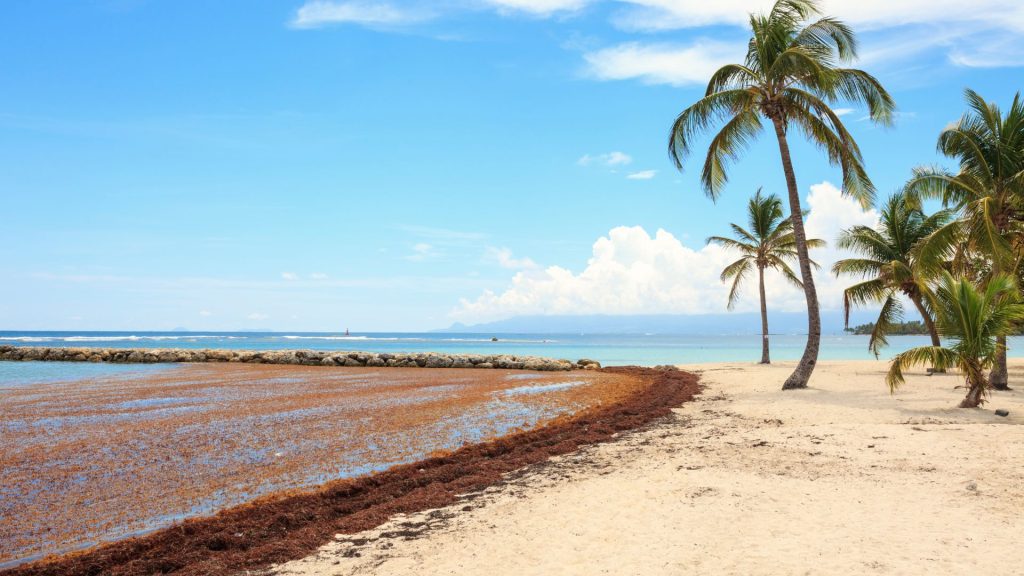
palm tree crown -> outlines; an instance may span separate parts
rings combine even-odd
[[[736,238],[716,236],[709,237],[706,243],[719,245],[739,252],[742,256],[723,270],[720,276],[723,282],[732,282],[727,303],[729,310],[734,307],[746,279],[756,270],[775,269],[797,287],[802,287],[802,282],[789,266],[797,257],[791,221],[785,218],[781,200],[774,194],[763,196],[760,188],[748,204],[748,230],[734,223],[730,225]],[[825,247],[825,241],[818,239],[808,239],[809,248]]]
[[[702,184],[709,197],[717,198],[728,179],[726,162],[737,158],[762,129],[762,117],[786,127],[794,124],[812,142],[824,150],[832,163],[843,169],[843,189],[863,202],[865,206],[870,205],[874,188],[865,171],[859,147],[830,105],[840,100],[866,104],[871,120],[887,125],[891,123],[895,103],[877,80],[865,71],[838,66],[856,59],[857,45],[852,29],[832,17],[822,17],[804,26],[806,20],[821,13],[815,0],[779,0],[768,15],[750,15],[752,34],[744,63],[724,65],[710,78],[705,96],[678,115],[670,133],[669,154],[680,171],[695,138],[716,123],[725,122],[710,144],[701,175]]]
[[[959,172],[953,173],[939,167],[919,167],[904,189],[910,202],[918,203],[923,199],[940,199],[945,206],[959,210],[963,216],[928,238],[927,253],[934,256],[921,262],[939,268],[948,257],[953,257],[956,268],[964,269],[972,253],[985,255],[993,264],[993,275],[1001,270],[1008,273],[1015,268],[1019,255],[1014,244],[1019,243],[1024,215],[1024,104],[1018,92],[1005,116],[997,105],[985,101],[980,94],[969,89],[964,93],[970,110],[958,122],[943,130],[938,140],[938,150],[945,156],[959,160]]]
[[[844,290],[844,315],[848,326],[851,307],[881,302],[881,309],[868,343],[869,351],[878,356],[881,348],[888,344],[886,337],[893,324],[902,321],[901,295],[907,297],[918,310],[932,337],[933,345],[939,346],[938,334],[928,310],[925,296],[930,278],[917,269],[914,251],[920,242],[947,224],[952,218],[952,210],[941,210],[928,217],[921,210],[907,204],[903,195],[891,195],[882,208],[879,227],[857,226],[842,231],[837,241],[837,247],[854,251],[860,257],[840,260],[835,263],[832,270],[837,277],[843,273],[867,279]]]

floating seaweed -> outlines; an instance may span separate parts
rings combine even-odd
[[[637,378],[598,372],[544,373],[532,378],[528,372],[452,369],[423,370],[223,364],[184,365],[131,378],[109,376],[0,389],[0,564],[0,568],[146,533],[191,518],[273,494],[304,489],[335,480],[353,478],[543,424],[588,407],[619,402],[638,389]]]

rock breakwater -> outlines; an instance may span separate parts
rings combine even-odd
[[[0,345],[0,360],[13,361],[50,361],[136,363],[183,363],[228,362],[262,364],[308,365],[363,367],[450,368],[505,369],[540,371],[566,371],[576,369],[599,369],[600,363],[587,359],[576,361],[504,354],[488,355],[429,353],[386,353],[308,350],[271,350],[267,351],[207,349],[109,348],[75,347],[33,347]]]

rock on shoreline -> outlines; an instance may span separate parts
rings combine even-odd
[[[353,367],[393,367],[507,369],[539,371],[566,371],[576,369],[598,369],[601,365],[594,360],[582,359],[576,362],[531,356],[424,353],[385,353],[307,350],[267,350],[263,351],[210,349],[120,348],[64,347],[36,347],[0,345],[0,360],[13,361],[51,361],[123,363],[230,362],[265,364],[344,366]]]

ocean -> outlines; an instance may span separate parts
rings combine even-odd
[[[595,334],[500,334],[478,333],[363,333],[347,335],[332,333],[287,332],[46,332],[0,331],[0,345],[124,347],[129,348],[210,348],[256,350],[269,349],[304,349],[382,352],[427,352],[532,355],[575,360],[588,357],[607,365],[630,365],[687,364],[732,361],[756,361],[760,360],[761,340],[759,335]],[[845,335],[823,335],[820,358],[826,360],[875,358],[867,349],[868,336]],[[797,360],[802,352],[807,338],[802,335],[771,335],[772,360]],[[886,360],[905,349],[930,344],[926,336],[892,336],[880,359]],[[1010,357],[1024,357],[1024,337],[1009,338]]]

